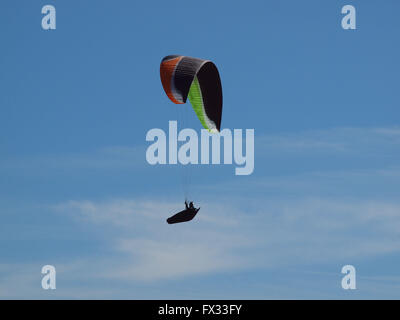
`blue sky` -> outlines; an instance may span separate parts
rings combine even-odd
[[[129,299],[192,298],[316,299],[400,298],[400,137],[398,84],[400,47],[398,40],[400,28],[398,1],[213,1],[17,1],[5,0],[0,3],[0,37],[2,41],[0,57],[0,217],[0,298],[117,298]],[[224,95],[222,128],[255,128],[255,170],[251,176],[234,176],[234,166],[199,166],[191,169],[190,194],[202,208],[196,220],[185,225],[168,226],[164,219],[182,207],[181,167],[174,166],[150,166],[145,162],[146,132],[153,128],[168,129],[168,120],[176,120],[177,110],[163,92],[159,77],[159,62],[168,54],[181,54],[213,60],[220,70]],[[347,264],[355,265],[357,272],[357,290],[348,292],[341,288],[341,267]],[[57,290],[45,292],[41,287],[41,266],[53,264],[57,270]],[[41,7],[47,4],[55,5],[57,12],[57,30],[45,31],[41,28]],[[357,30],[341,29],[341,7],[348,3],[357,9]],[[199,130],[199,123],[187,104],[190,126]]]

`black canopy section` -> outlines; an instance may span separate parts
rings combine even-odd
[[[201,68],[197,73],[197,77],[200,84],[204,105],[206,114],[208,118],[214,122],[218,131],[220,131],[222,112],[222,106],[223,102],[221,82],[218,70],[214,63],[208,60]]]
[[[169,224],[173,224],[178,223],[191,221],[196,215],[200,208],[196,208],[198,209],[190,209],[184,210],[178,213],[167,219],[167,223]]]

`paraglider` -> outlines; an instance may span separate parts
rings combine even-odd
[[[188,206],[187,201],[185,201],[185,203],[186,209],[178,213],[167,219],[167,223],[169,224],[173,224],[182,222],[186,222],[192,220],[196,215],[200,208],[195,208],[192,201]]]
[[[222,91],[221,82],[218,70],[214,63],[209,60],[207,60],[179,55],[169,55],[162,59],[160,67],[160,77],[165,92],[171,101],[177,104],[184,104],[189,100],[202,126],[211,133],[219,133],[221,124],[222,112]],[[189,221],[195,217],[200,208],[195,208],[192,201],[189,205],[185,199],[185,209],[166,220],[170,224]]]

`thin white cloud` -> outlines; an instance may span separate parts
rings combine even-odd
[[[265,135],[256,137],[257,145],[257,154],[259,151],[274,152],[309,152],[318,153],[322,152],[343,153],[348,153],[361,155],[360,153],[368,153],[372,151],[385,150],[392,153],[398,152],[394,147],[400,147],[400,127],[375,128],[345,127],[320,130],[312,130],[300,132],[277,134]]]
[[[134,279],[137,281],[156,281],[162,279],[172,279],[215,272],[227,271],[233,268],[236,269],[244,264],[238,255],[234,255],[231,251],[237,245],[228,241],[223,243],[213,244],[209,240],[201,241],[201,237],[189,237],[184,238],[180,241],[174,240],[169,240],[131,239],[121,240],[118,245],[118,249],[134,257],[131,265],[123,269],[119,269],[113,276],[122,280],[129,279]]]
[[[45,170],[58,169],[125,169],[141,167],[145,164],[145,149],[143,146],[139,147],[117,146],[110,146],[78,153],[52,154],[47,154],[25,157],[10,158],[6,159],[1,159],[0,166],[1,170],[22,170],[29,171],[47,169]]]
[[[108,275],[110,277],[131,279],[137,281],[150,281],[183,277],[240,268],[247,264],[237,252],[247,247],[251,244],[243,235],[232,233],[228,229],[238,228],[238,215],[235,209],[228,210],[230,215],[222,210],[222,205],[209,205],[208,209],[203,209],[196,219],[198,223],[168,226],[165,219],[182,207],[181,203],[162,202],[156,203],[145,200],[117,199],[108,201],[97,202],[91,201],[70,201],[53,207],[60,212],[70,215],[82,223],[90,224],[99,228],[106,226],[114,230],[113,237],[108,244],[113,247],[116,253],[122,253],[127,261],[116,270]]]
[[[199,213],[198,220],[189,224],[177,226],[167,226],[162,215],[156,217],[153,213],[154,207],[147,211],[142,209],[147,206],[146,201],[122,200],[90,205],[86,203],[70,202],[59,206],[64,212],[89,217],[86,221],[114,228],[114,238],[110,239],[113,249],[124,256],[124,263],[110,273],[109,276],[132,281],[151,281],[176,278],[232,270],[259,268],[275,268],[292,264],[327,263],[337,260],[368,258],[400,251],[400,245],[397,240],[400,233],[400,204],[383,202],[316,198],[285,201],[270,198],[257,202],[265,205],[254,207],[249,211],[237,209],[233,206],[221,207],[214,205],[219,210],[212,210],[214,204],[210,203],[207,209]],[[219,224],[206,218],[212,212],[222,220],[226,218],[232,222],[225,224]],[[236,207],[240,209],[241,203],[235,203]],[[162,213],[162,204],[157,210]],[[125,214],[133,216],[127,220]]]

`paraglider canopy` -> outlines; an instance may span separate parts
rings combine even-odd
[[[160,67],[160,74],[161,80],[164,90],[169,98],[176,104],[185,104],[188,98],[196,114],[204,128],[213,133],[220,131],[222,112],[222,90],[220,78],[218,70],[214,63],[208,60],[201,59],[178,55],[170,55],[163,58]]]

